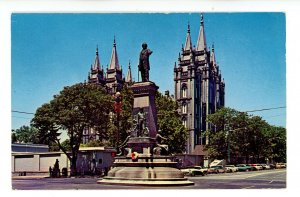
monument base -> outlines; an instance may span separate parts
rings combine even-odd
[[[97,181],[98,184],[107,184],[130,185],[153,186],[182,186],[193,185],[194,183],[185,178],[183,174],[180,170],[176,168],[177,163],[172,161],[172,157],[168,156],[148,156],[140,154],[135,162],[131,157],[116,157],[114,164],[115,167],[109,171],[107,176],[102,179]]]

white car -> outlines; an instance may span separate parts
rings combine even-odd
[[[207,174],[208,170],[208,169],[203,168],[200,166],[196,166],[188,168],[184,169],[181,169],[181,170],[185,176],[194,176],[199,175],[203,176]]]
[[[260,164],[263,168],[263,170],[269,170],[270,168],[270,166],[266,164]]]
[[[238,170],[238,168],[233,165],[225,165],[226,172],[237,172]]]

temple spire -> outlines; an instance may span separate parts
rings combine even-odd
[[[120,69],[119,66],[117,51],[116,46],[115,35],[114,38],[112,53],[110,63],[109,69]]]
[[[130,61],[129,60],[128,70],[126,78],[126,82],[132,82],[132,78],[131,67]]]
[[[96,55],[94,63],[92,67],[94,70],[98,69],[99,71],[100,67],[100,60],[98,50],[98,46],[97,44],[96,51]]]
[[[205,50],[207,49],[206,40],[205,32],[204,29],[204,25],[203,14],[201,14],[201,21],[199,34],[197,42],[196,51],[200,51]]]
[[[214,64],[212,65],[216,65],[216,62],[214,48],[214,43],[212,46],[211,58],[211,62]]]
[[[190,25],[188,22],[188,29],[185,43],[184,50],[186,51],[187,50],[191,50],[192,49],[192,45],[190,31]]]

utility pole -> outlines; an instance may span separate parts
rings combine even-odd
[[[227,162],[229,165],[230,161],[230,128],[228,124],[226,124],[225,127],[226,134],[227,148]]]

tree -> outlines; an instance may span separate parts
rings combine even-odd
[[[35,144],[40,143],[40,141],[37,134],[38,133],[37,129],[31,126],[26,126],[24,125],[17,129],[13,132],[12,133],[12,137],[14,142],[33,143]]]
[[[17,138],[15,131],[16,130],[12,130],[11,133],[11,143],[16,143],[18,141]]]
[[[268,139],[269,145],[269,149],[268,159],[269,159],[274,162],[286,162],[286,129],[282,127],[272,126],[270,126],[268,131],[267,129],[266,131],[266,135]]]
[[[159,131],[158,133],[162,136],[168,139],[167,144],[169,147],[169,151],[172,153],[181,153],[185,151],[187,136],[188,136],[186,128],[183,125],[180,116],[177,111],[178,107],[177,103],[174,101],[169,97],[163,96],[159,91],[156,95],[156,104],[158,120],[158,127]]]
[[[109,121],[108,113],[111,109],[112,103],[111,104],[112,99],[110,95],[107,95],[104,89],[98,86],[93,84],[80,83],[69,87],[65,87],[59,94],[54,96],[54,99],[47,104],[45,104],[38,108],[32,121],[32,125],[38,128],[40,136],[43,136],[53,143],[54,141],[67,156],[71,163],[71,175],[76,175],[76,164],[79,147],[82,140],[83,132],[85,128],[95,128],[99,132],[105,132],[104,128],[106,128]],[[67,131],[69,139],[70,154],[67,154],[67,148],[61,144],[59,138],[61,129]]]
[[[248,163],[250,160],[255,163],[265,162],[269,158],[276,161],[283,161],[286,157],[286,144],[285,129],[281,127],[275,127],[270,125],[259,116],[252,116],[244,112],[240,112],[230,108],[222,108],[215,113],[208,115],[207,120],[213,127],[208,133],[210,139],[209,144],[205,145],[205,149],[209,152],[211,158],[222,159],[227,158],[227,162],[238,163],[244,162]],[[231,158],[229,162],[229,158]]]
[[[222,159],[227,158],[228,152],[235,153],[237,148],[235,141],[236,136],[235,136],[237,128],[242,128],[242,122],[243,118],[239,117],[240,116],[239,112],[233,109],[224,107],[220,109],[216,112],[207,116],[207,120],[212,126],[211,130],[206,131],[206,135],[208,135],[209,139],[209,144],[205,145],[205,148],[208,152],[211,158]]]

